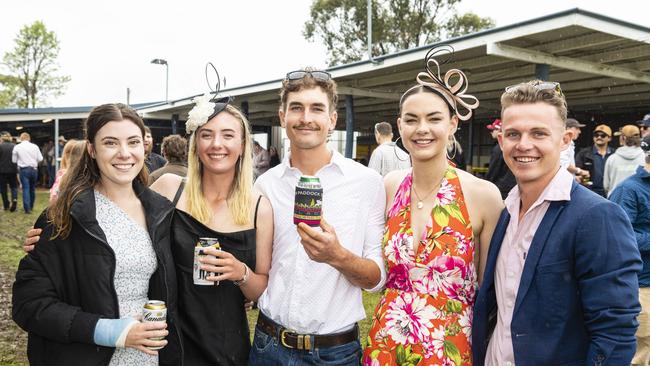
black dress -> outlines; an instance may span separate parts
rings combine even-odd
[[[230,281],[222,281],[216,286],[193,285],[193,263],[194,249],[199,237],[218,237],[222,249],[229,252],[254,270],[256,258],[256,228],[241,231],[226,233],[217,232],[205,226],[186,212],[176,209],[172,225],[172,252],[176,265],[179,289],[178,296],[178,305],[181,325],[185,365],[247,365],[250,348],[250,339],[248,323],[244,304],[245,298],[239,287]],[[174,201],[175,205],[184,187],[184,181],[179,188]],[[258,199],[255,211],[255,228],[259,203]]]

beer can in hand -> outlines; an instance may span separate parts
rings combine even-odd
[[[295,192],[294,211],[293,221],[296,226],[301,222],[313,227],[319,227],[322,215],[322,202],[323,190],[319,178],[314,176],[302,176],[297,184]]]
[[[143,306],[142,322],[166,322],[167,310],[166,305],[164,301],[156,300],[150,300]],[[158,341],[164,340],[164,337],[156,337],[150,339]],[[163,348],[164,347],[148,347],[149,349],[156,350]]]
[[[220,244],[218,238],[214,238],[202,237],[204,238],[199,238],[197,244],[194,249],[193,276],[193,283],[196,285],[201,285],[206,286],[217,285],[220,283],[217,281],[210,281],[206,279],[209,276],[215,275],[220,275],[201,269],[201,263],[198,259],[205,257],[204,251],[206,248],[213,247],[220,250]]]

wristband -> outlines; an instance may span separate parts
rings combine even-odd
[[[244,263],[241,263],[244,265],[245,271],[243,278],[241,280],[233,281],[234,284],[238,286],[240,286],[246,283],[248,279],[249,274],[249,270],[248,266]]]

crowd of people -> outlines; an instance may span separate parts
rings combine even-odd
[[[366,167],[327,147],[327,138],[337,123],[337,85],[328,72],[308,68],[287,73],[281,85],[279,117],[291,145],[283,160],[254,141],[247,118],[237,107],[208,95],[197,97],[185,128],[190,140],[172,135],[163,139],[163,157],[151,152],[152,137],[135,111],[119,103],[94,107],[85,123],[86,138],[62,150],[66,165],[49,206],[29,232],[13,290],[13,318],[29,334],[28,357],[33,365],[95,364],[100,365],[319,365],[570,365],[647,365],[650,361],[650,322],[644,305],[650,306],[650,139],[635,126],[621,128],[621,147],[614,151],[608,147],[613,131],[603,124],[593,131],[594,146],[575,151],[574,142],[584,125],[567,117],[568,107],[559,83],[534,80],[507,87],[501,97],[501,117],[488,126],[497,142],[486,181],[469,174],[453,163],[459,146],[454,137],[459,125],[470,118],[480,101],[465,92],[470,81],[461,70],[451,69],[442,80],[434,51],[425,60],[426,67],[401,97],[396,124],[403,150],[394,141],[390,123],[374,125],[378,147]],[[317,176],[322,187],[322,218],[318,227],[293,223],[295,188],[302,176]],[[357,323],[366,317],[361,291],[383,291],[372,317],[372,325],[363,349]],[[195,245],[201,237],[218,238],[221,248],[205,248],[198,264],[215,286],[197,286],[193,281]],[[166,301],[167,321],[142,322],[139,315],[147,300]],[[256,300],[260,311],[251,343],[244,302]],[[23,158],[19,168],[31,180],[30,159]],[[38,161],[39,149],[20,148]],[[647,135],[650,115],[641,122]],[[452,87],[445,80],[450,78],[459,81]]]

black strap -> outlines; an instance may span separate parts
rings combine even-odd
[[[257,217],[259,205],[262,197],[262,195],[261,194],[258,198],[255,209],[254,216],[254,227],[256,230],[257,226]]]
[[[180,184],[174,197],[173,202],[174,207],[176,207],[178,201],[183,191],[186,180],[186,178],[183,178]]]

